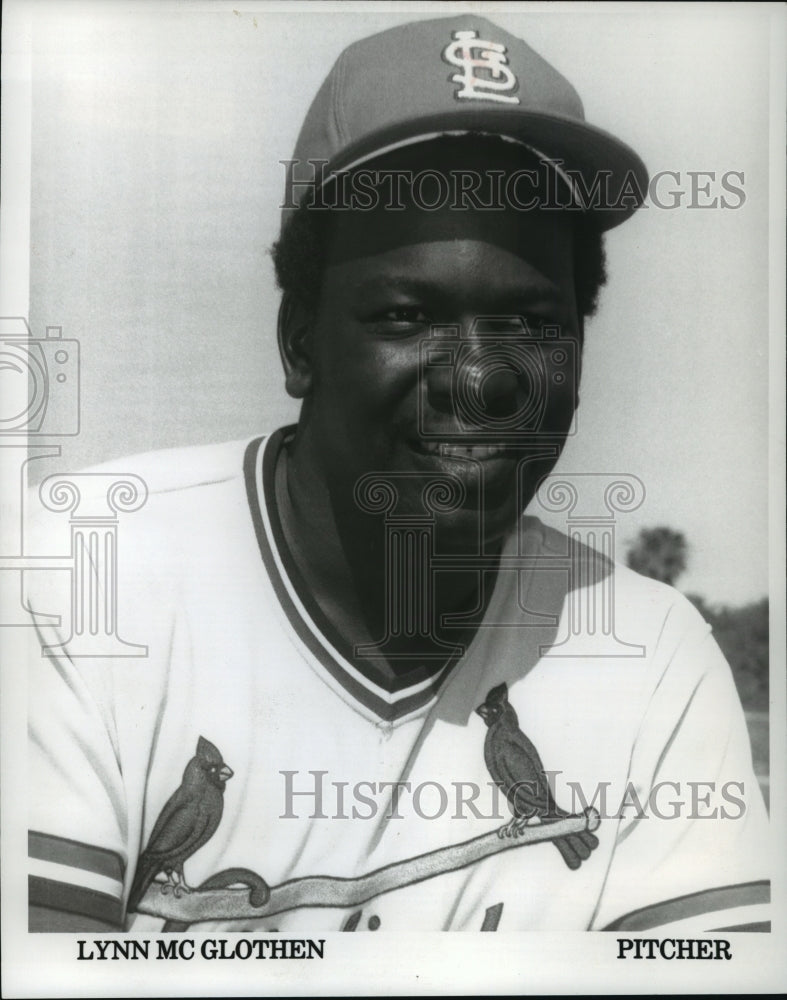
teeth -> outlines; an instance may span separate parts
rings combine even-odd
[[[440,454],[451,457],[469,458],[482,460],[496,456],[504,452],[505,446],[500,444],[490,445],[462,445],[450,443],[431,441],[420,441],[419,445],[421,450],[429,454]]]

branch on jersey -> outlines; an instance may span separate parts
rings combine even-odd
[[[201,886],[177,898],[171,892],[163,893],[166,883],[152,882],[136,907],[136,911],[168,920],[168,930],[181,930],[198,921],[265,918],[290,910],[315,907],[357,907],[384,893],[466,867],[500,852],[530,844],[553,841],[595,830],[601,821],[598,812],[591,806],[581,814],[564,816],[553,821],[524,826],[515,837],[501,837],[497,831],[386,866],[360,877],[351,879],[326,876],[314,876],[291,880],[271,888],[268,900],[261,905],[254,905],[265,897],[265,892],[257,892],[245,880],[255,873],[234,869],[214,875]],[[242,881],[246,882],[240,889],[230,887]],[[228,883],[226,888],[216,887],[223,881]]]

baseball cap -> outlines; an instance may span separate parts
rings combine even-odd
[[[355,168],[397,148],[445,135],[482,133],[516,140],[555,166],[573,190],[573,200],[604,231],[625,221],[641,204],[647,191],[648,171],[639,156],[621,140],[585,121],[583,105],[571,83],[526,43],[485,18],[470,14],[404,24],[354,42],[342,52],[317,94],[307,114],[289,165],[283,224],[302,197],[309,182],[315,183],[314,162],[322,163],[322,177]]]

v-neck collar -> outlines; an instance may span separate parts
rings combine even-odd
[[[438,691],[460,657],[421,666],[403,676],[390,675],[376,667],[373,661],[353,661],[351,645],[326,617],[310,592],[287,546],[276,500],[276,467],[281,450],[294,431],[293,426],[280,429],[266,438],[260,437],[248,443],[244,459],[244,476],[249,507],[263,563],[280,604],[297,636],[333,689],[338,685],[342,694],[382,722],[395,723],[427,711],[437,699]],[[472,641],[461,658],[466,658],[473,646]]]

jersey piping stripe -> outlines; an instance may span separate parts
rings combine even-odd
[[[284,538],[275,497],[275,473],[276,461],[285,437],[290,429],[285,428],[272,435],[264,445],[260,475],[262,496],[265,502],[260,505],[271,550],[283,581],[306,623],[310,625],[316,636],[342,666],[386,700],[392,702],[408,693],[425,689],[444,667],[439,664],[417,668],[402,677],[381,678],[373,665],[352,666],[349,660],[353,650],[324,615],[305,584],[298,568],[290,554]]]
[[[771,921],[763,921],[725,927],[713,928],[708,929],[713,932],[771,932]]]
[[[119,898],[123,895],[123,883],[115,879],[86,870],[39,859],[29,859],[29,874],[59,882],[82,886]]]
[[[123,860],[115,853],[109,850],[84,843],[35,831],[28,831],[28,853],[30,858],[46,861],[98,874],[122,883],[125,871]]]
[[[35,876],[28,876],[28,901],[30,906],[38,906],[50,909],[82,915],[121,926],[122,922],[122,900],[95,890]]]
[[[672,919],[642,933],[655,933],[677,937],[692,937],[719,929],[722,925],[728,926],[767,921],[771,918],[771,908],[769,903],[735,906],[729,909],[705,911],[688,917]]]
[[[607,931],[633,931],[648,930],[658,926],[701,914],[727,910],[743,906],[761,904],[770,902],[770,884],[768,880],[747,883],[711,889],[662,902],[630,913],[612,922],[603,929]]]
[[[336,647],[327,643],[327,637],[335,638],[338,645],[344,645],[316,607],[307,610],[304,604],[305,587],[296,568],[289,557],[276,511],[274,491],[274,476],[276,457],[286,431],[277,431],[263,442],[262,438],[251,441],[244,462],[244,473],[250,510],[261,555],[276,595],[298,637],[312,655],[335,681],[360,704],[384,721],[397,721],[421,709],[427,708],[436,698],[438,688],[447,674],[450,663],[436,669],[433,675],[400,690],[389,691],[375,683],[363,670],[357,669],[336,651]],[[300,589],[294,586],[292,579],[302,582]],[[401,687],[401,680],[397,678],[392,687]]]

